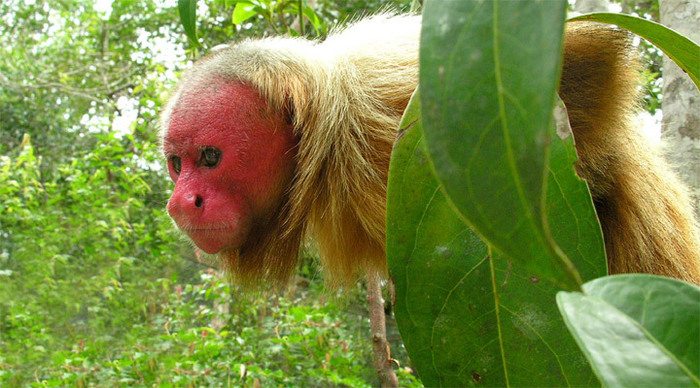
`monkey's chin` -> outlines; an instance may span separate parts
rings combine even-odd
[[[226,228],[224,229],[191,229],[186,231],[187,234],[197,247],[208,254],[216,254],[225,249],[231,250],[239,248],[239,239],[235,232],[230,229]]]

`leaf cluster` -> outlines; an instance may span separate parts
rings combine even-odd
[[[700,384],[700,365],[696,356],[700,337],[696,324],[700,313],[700,291],[696,286],[660,277],[636,275],[608,277],[602,235],[587,185],[575,173],[576,154],[568,121],[556,96],[566,4],[562,2],[429,2],[424,9],[420,54],[420,85],[401,121],[401,135],[392,156],[388,189],[387,254],[397,293],[396,318],[407,349],[423,382],[429,385],[545,386],[602,384],[614,386],[665,384],[687,386]],[[591,14],[573,18],[614,24],[632,31],[658,46],[697,82],[700,47],[660,24],[621,14]]]

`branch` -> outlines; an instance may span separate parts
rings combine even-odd
[[[384,301],[382,296],[380,276],[376,273],[369,273],[367,281],[367,294],[374,355],[374,366],[379,376],[382,387],[398,387],[398,380],[392,365],[393,361],[391,357],[389,344],[387,340],[384,307]]]

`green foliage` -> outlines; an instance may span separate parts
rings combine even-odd
[[[316,0],[312,6],[305,0],[216,0],[205,2],[194,0],[181,0],[180,13],[186,35],[191,41],[194,37],[199,40],[196,46],[201,42],[206,46],[214,46],[232,38],[255,37],[284,34],[292,36],[303,36],[309,38],[323,38],[328,34],[330,26],[345,23],[363,14],[371,14],[381,11],[402,12],[408,11],[412,0],[360,0],[349,2],[333,0]],[[198,21],[191,18],[195,4],[206,3],[212,13],[199,18],[199,24],[208,26],[199,30],[199,34],[192,34],[197,31],[196,25]]]
[[[67,346],[78,337],[89,337],[103,331],[115,336],[128,326],[134,317],[143,316],[142,312],[132,308],[123,302],[141,299],[148,301],[153,289],[146,283],[135,288],[134,279],[148,278],[147,274],[167,262],[174,252],[176,239],[163,212],[147,206],[153,193],[143,177],[147,174],[133,157],[133,138],[116,139],[112,134],[99,135],[100,145],[95,149],[82,152],[76,159],[56,166],[55,175],[43,174],[40,168],[40,158],[36,156],[27,136],[19,153],[16,157],[4,156],[0,161],[0,232],[4,237],[0,246],[2,257],[0,264],[6,279],[0,284],[0,344],[6,357],[4,362],[17,367],[19,376],[29,373],[23,368],[48,361],[53,349]],[[119,309],[124,310],[122,314],[112,314]]]
[[[524,5],[518,2],[454,3],[427,2],[425,10],[421,42],[421,100],[425,118],[423,122],[426,141],[437,176],[450,199],[466,222],[492,246],[513,260],[519,260],[536,276],[561,288],[578,289],[582,276],[587,277],[605,264],[600,230],[595,224],[593,205],[584,183],[577,179],[571,166],[575,153],[572,141],[550,159],[550,144],[562,145],[554,140],[552,112],[560,68],[565,2]],[[559,217],[549,208],[557,208],[593,227],[549,230],[549,225],[561,225],[548,217]],[[588,273],[581,275],[571,262],[583,263],[590,259],[597,261]],[[576,188],[577,195],[563,195],[558,186],[564,181]],[[538,50],[523,50],[522,40]],[[579,242],[570,246],[562,245],[565,241]],[[578,244],[591,251],[581,252]]]
[[[367,323],[341,311],[342,306],[331,303],[322,303],[315,294],[312,302],[307,295],[296,298],[251,296],[229,289],[229,283],[213,272],[201,272],[201,278],[183,287],[161,278],[156,285],[166,297],[146,324],[133,325],[124,335],[129,346],[113,349],[106,354],[102,350],[109,344],[99,341],[79,342],[69,350],[54,354],[51,365],[43,371],[42,380],[49,385],[90,383],[100,385],[128,384],[146,385],[174,383],[178,385],[242,385],[269,384],[300,385],[339,384],[364,387],[372,377],[366,362],[369,350],[368,342],[355,340],[365,334]],[[344,319],[362,323],[356,326],[345,325]]]
[[[266,21],[268,26],[277,33],[282,32],[295,36],[299,35],[303,36],[306,35],[304,25],[308,22],[313,28],[316,36],[326,36],[328,27],[312,7],[306,5],[304,1],[298,0],[299,1],[285,0],[281,1],[273,0],[234,0],[235,6],[232,15],[232,24],[240,25],[253,17],[258,17]]]
[[[57,166],[58,175],[50,179],[43,178],[28,136],[18,154],[0,158],[0,278],[0,383],[18,384],[32,380],[49,385],[181,384],[206,385],[252,385],[257,384],[366,386],[376,378],[370,363],[369,327],[364,308],[353,307],[358,299],[363,306],[364,292],[358,288],[342,298],[324,295],[319,280],[310,288],[300,288],[283,296],[246,295],[233,288],[217,271],[187,267],[176,258],[184,251],[163,209],[146,206],[151,190],[138,163],[132,157],[133,138],[102,134],[98,148],[77,154],[73,161]],[[416,384],[415,378],[404,371],[401,379],[407,384]]]
[[[459,386],[482,384],[486,386],[527,385],[533,382],[547,386],[559,385],[563,380],[588,386],[596,380],[562,322],[553,300],[558,287],[524,266],[522,259],[509,258],[497,251],[488,248],[455,211],[431,170],[420,118],[419,100],[414,95],[402,123],[403,135],[395,147],[391,162],[388,198],[387,248],[390,271],[395,282],[397,295],[396,316],[404,343],[423,382],[430,386]]]
[[[392,157],[388,188],[387,255],[397,294],[396,317],[404,342],[423,382],[430,386],[595,385],[600,381],[612,385],[698,384],[697,350],[700,344],[697,320],[700,315],[698,288],[681,282],[649,277],[601,278],[585,285],[582,293],[563,293],[558,296],[574,341],[553,302],[559,290],[581,291],[581,282],[606,275],[606,265],[602,237],[588,189],[574,172],[575,152],[565,114],[554,104],[560,58],[564,4],[498,1],[486,2],[430,2],[426,4],[423,16],[420,89],[409,103]],[[651,35],[661,36],[660,46],[687,47],[677,57],[697,55],[699,48],[652,26]],[[595,368],[595,375],[579,350],[577,342]],[[620,19],[628,24],[649,27],[649,23]]]
[[[212,47],[232,39],[237,40],[247,37],[257,37],[283,34],[313,38],[324,38],[332,25],[342,25],[363,15],[370,15],[379,11],[405,12],[409,10],[411,0],[358,0],[354,1],[316,0],[312,7],[307,0],[210,0],[206,1],[183,0],[190,8],[193,4],[206,5],[207,13],[197,15],[198,20],[188,22],[187,30],[196,30],[198,42],[206,47]],[[195,58],[199,53],[195,47],[191,48]],[[195,24],[200,25],[199,30]]]
[[[543,385],[590,384],[596,379],[568,332],[553,302],[558,289],[578,289],[581,277],[589,279],[606,274],[602,238],[586,185],[576,177],[572,165],[576,158],[571,137],[563,141],[555,134],[551,110],[555,96],[561,42],[551,38],[562,35],[563,7],[533,3],[493,2],[428,2],[425,7],[421,48],[421,109],[415,96],[405,116],[403,126],[411,126],[395,147],[389,181],[387,247],[391,271],[397,287],[397,318],[407,348],[422,379],[427,385],[524,385],[536,382]],[[539,43],[537,51],[524,50],[512,36]]]
[[[700,326],[697,321],[700,316],[700,287],[683,282],[658,276],[636,274],[604,277],[587,283],[583,286],[583,293],[572,293],[560,292],[557,296],[557,301],[568,326],[602,382],[608,386],[700,386]]]
[[[173,13],[152,1],[130,2],[118,1],[113,3],[109,14],[93,9],[93,3],[73,2],[37,2],[11,1],[0,3],[0,153],[5,154],[17,147],[24,133],[30,134],[42,158],[42,170],[49,173],[52,164],[70,160],[74,152],[95,147],[97,140],[91,133],[108,131],[110,120],[117,114],[119,97],[129,97],[139,100],[139,118],[136,125],[140,130],[134,132],[135,138],[153,141],[156,137],[150,126],[155,119],[166,70],[154,71],[159,65],[155,53],[144,53],[151,42],[168,40],[178,25]]]

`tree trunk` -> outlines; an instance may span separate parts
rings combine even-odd
[[[700,220],[700,95],[697,88],[688,76],[671,60],[664,55],[663,62],[663,77],[662,124],[661,132],[666,148],[667,158],[676,167],[676,171],[683,181],[689,186],[692,199],[695,207],[696,217]],[[696,0],[660,0],[660,15],[661,23],[680,33],[696,43],[700,41],[700,2]]]

